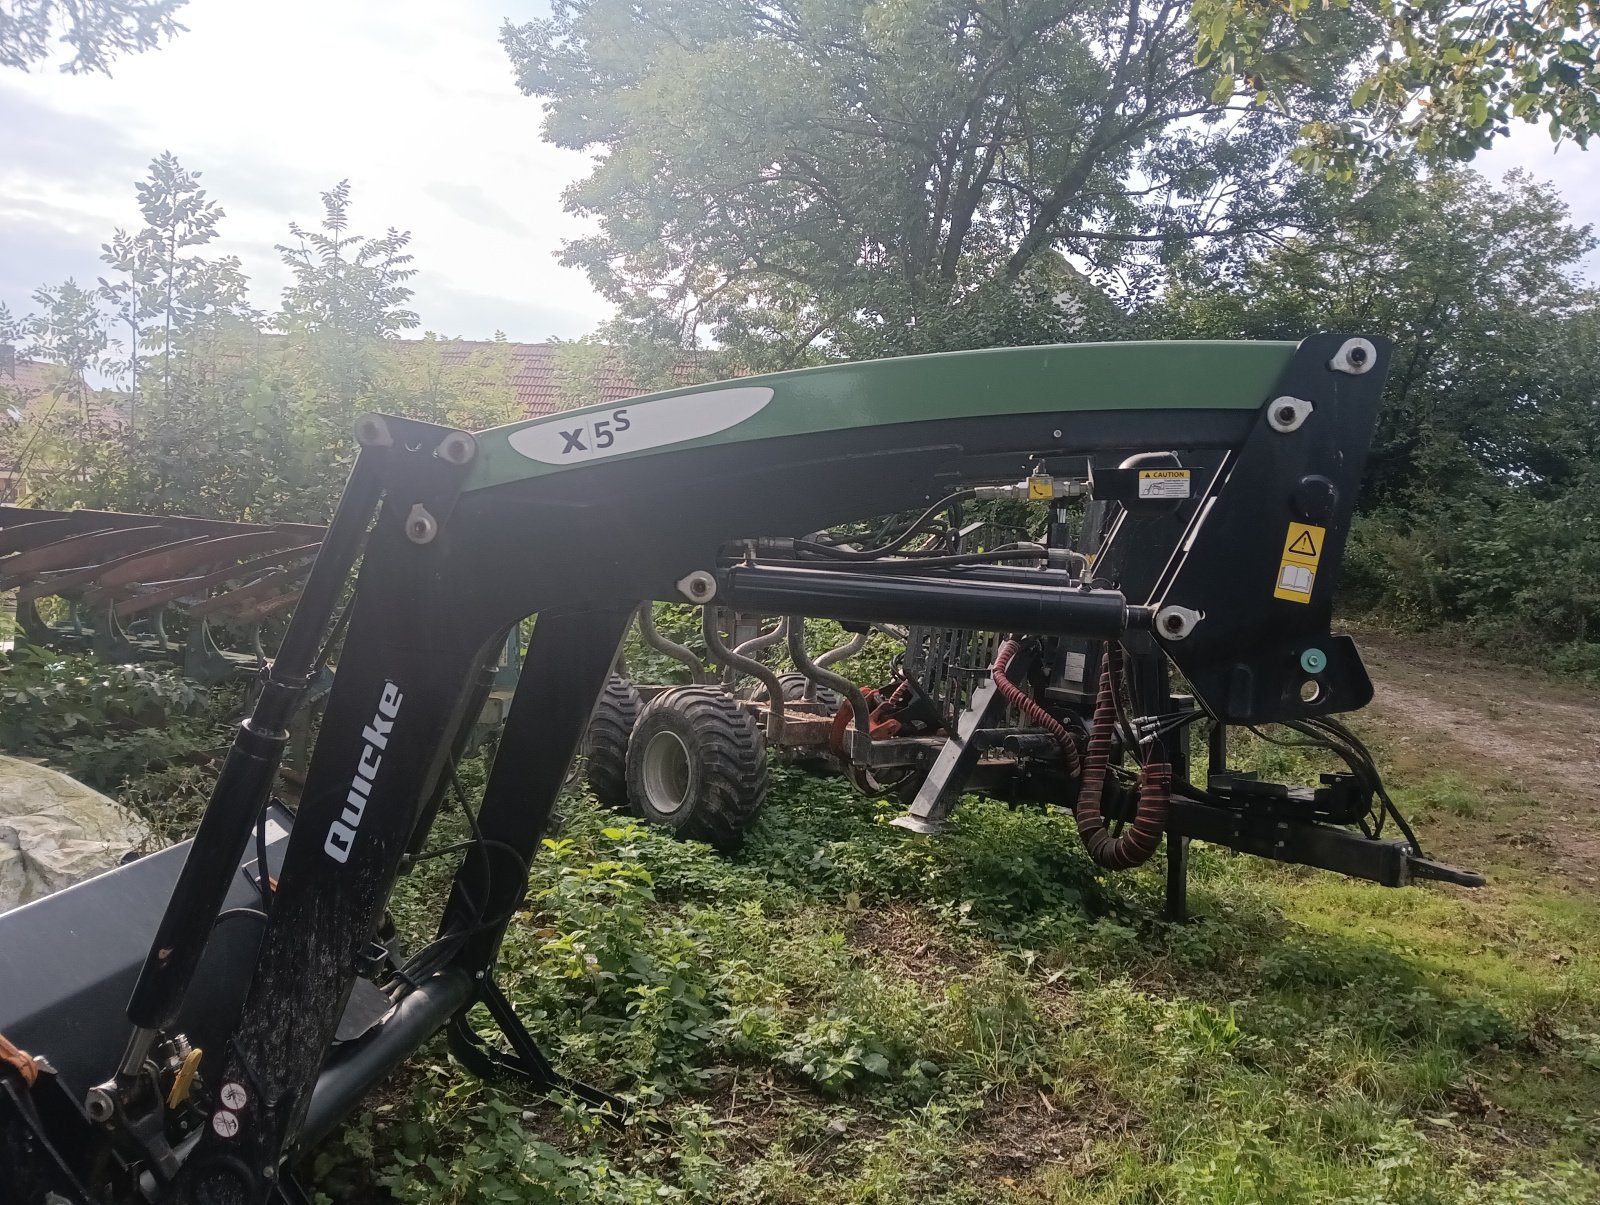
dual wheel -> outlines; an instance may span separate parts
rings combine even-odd
[[[768,766],[766,742],[756,718],[718,688],[705,686],[672,687],[644,703],[634,685],[615,673],[609,679],[590,724],[586,741],[586,772],[589,788],[604,806],[631,812],[642,820],[667,827],[682,837],[703,841],[725,852],[737,848],[758,816],[767,794]]]

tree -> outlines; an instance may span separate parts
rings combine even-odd
[[[350,185],[343,181],[321,195],[324,211],[320,231],[303,229],[298,223],[290,223],[290,233],[299,243],[276,247],[295,279],[284,293],[279,324],[283,329],[340,335],[365,340],[387,339],[420,324],[416,313],[404,307],[413,294],[405,282],[415,276],[413,256],[406,251],[411,235],[391,227],[381,239],[349,232]]]
[[[1397,344],[1365,497],[1371,505],[1470,492],[1485,474],[1531,487],[1565,488],[1600,451],[1600,410],[1595,403],[1600,355],[1583,345],[1600,300],[1581,280],[1581,259],[1597,245],[1590,227],[1572,227],[1569,209],[1554,189],[1515,172],[1499,188],[1469,170],[1441,168],[1418,178],[1412,165],[1395,163],[1329,193],[1314,229],[1262,255],[1220,270],[1216,261],[1185,264],[1155,326],[1190,337],[1300,338],[1316,329],[1369,329],[1391,335]]]
[[[1098,274],[1127,264],[1131,249],[1163,249],[1191,239],[1252,236],[1293,219],[1298,180],[1282,163],[1297,133],[1296,121],[1253,101],[1254,87],[1194,62],[1195,36],[1180,2],[1021,0],[1004,6],[948,0],[822,0],[801,6],[758,0],[567,0],[546,19],[501,31],[524,92],[545,98],[545,137],[564,147],[602,151],[592,172],[567,193],[568,209],[598,219],[598,233],[566,244],[563,262],[582,267],[634,330],[690,341],[704,329],[773,363],[800,362],[812,347],[865,355],[1085,334],[1083,300],[1092,293],[1073,261]],[[1344,74],[1377,31],[1370,14],[1352,10],[1325,14],[1332,36],[1298,49],[1299,79],[1284,86],[1301,114],[1332,116],[1347,87]]]
[[[100,370],[109,341],[105,319],[92,294],[70,279],[57,286],[41,286],[31,298],[39,309],[24,317],[15,317],[8,308],[0,305],[0,343],[19,346],[23,356],[43,360],[55,366],[40,389],[25,392],[0,381],[0,401],[4,407],[4,422],[0,424],[0,462],[6,469],[5,493],[8,500],[29,494],[37,476],[51,477],[54,465],[72,457],[72,448],[92,443],[88,431],[102,416],[90,405],[94,392],[88,384],[89,373]]]
[[[97,297],[110,308],[110,318],[116,330],[126,332],[125,338],[118,340],[126,355],[108,361],[107,368],[110,375],[128,385],[128,407],[130,423],[136,420],[140,389],[147,360],[142,347],[147,333],[146,320],[152,315],[147,305],[155,277],[150,245],[132,238],[119,228],[109,243],[102,245],[102,259],[126,277],[114,283],[103,277],[97,278]]]
[[[292,276],[274,323],[300,351],[307,386],[322,396],[332,412],[368,394],[382,356],[381,343],[419,325],[418,314],[406,307],[413,293],[407,282],[417,274],[409,251],[410,233],[390,227],[381,238],[352,232],[350,224],[351,189],[347,180],[320,195],[324,210],[318,231],[291,222],[289,229],[296,243],[276,246]]]
[[[121,53],[137,53],[156,48],[162,41],[186,30],[174,16],[187,0],[0,0],[0,66],[26,69],[49,58],[52,35],[72,50],[72,57],[61,64],[61,71],[72,73],[99,72],[109,74],[110,63]]]
[[[53,358],[80,365],[95,342],[73,339],[73,315],[97,321],[103,348],[105,318],[96,301],[111,300],[117,322],[135,327],[134,339],[164,363],[160,407],[147,407],[138,426],[102,430],[91,440],[54,422],[38,427],[30,451],[26,493],[39,504],[265,521],[326,521],[355,454],[351,423],[361,411],[381,409],[472,429],[519,418],[507,348],[468,349],[430,334],[419,341],[388,338],[418,321],[406,307],[414,271],[403,231],[372,237],[351,230],[348,184],[324,194],[324,221],[318,231],[289,227],[298,244],[279,248],[295,275],[271,324],[244,303],[248,283],[237,258],[205,260],[192,251],[212,238],[222,214],[172,156],[162,156],[137,191],[147,225],[135,233],[119,230],[105,247],[105,257],[125,275],[116,285],[104,281],[97,297],[72,285],[38,295],[46,310],[28,320],[31,329],[49,330]],[[0,447],[18,447],[26,433],[0,430]]]
[[[129,358],[116,366],[130,381],[130,415],[137,402],[141,372],[147,361],[140,349],[149,350],[160,367],[159,392],[163,405],[171,392],[175,358],[183,338],[193,339],[226,320],[255,318],[246,301],[247,286],[237,257],[211,261],[185,251],[215,240],[224,211],[199,185],[200,172],[187,172],[173,154],[166,151],[152,161],[148,178],[136,184],[136,196],[146,226],[131,234],[120,227],[102,248],[102,259],[125,278],[115,284],[99,279],[99,297],[111,305],[117,322],[129,330]]]
[[[1323,172],[1347,177],[1364,158],[1416,149],[1467,157],[1520,117],[1582,142],[1596,121],[1600,11],[1590,0],[1500,4],[1395,0],[1151,0],[1018,0],[1002,5],[946,0],[812,0],[563,0],[548,18],[501,30],[524,92],[545,99],[545,135],[560,145],[599,152],[595,169],[566,195],[569,210],[598,220],[599,233],[567,243],[563,262],[582,267],[618,308],[620,326],[643,337],[691,342],[704,332],[771,365],[796,364],[815,352],[873,354],[1098,334],[1091,290],[1035,278],[1045,253],[1134,299],[1148,292],[1162,262],[1187,240],[1251,242],[1294,229],[1298,205]],[[1310,180],[1285,171],[1290,158],[1314,171]]]
[[[92,392],[87,381],[88,373],[98,367],[109,342],[105,317],[96,304],[95,294],[81,287],[70,278],[58,286],[38,288],[32,298],[39,310],[27,319],[26,330],[30,339],[29,354],[65,368],[65,381],[61,396],[75,403],[79,422],[88,423],[90,416],[88,402]]]
[[[357,414],[376,409],[474,429],[511,421],[521,415],[510,380],[510,358],[492,347],[465,354],[450,341],[434,338],[388,342],[361,355],[359,373],[342,365],[343,340],[331,347],[318,335],[266,335],[242,330],[216,335],[202,352],[187,356],[168,409],[125,438],[93,440],[60,461],[52,481],[38,488],[50,504],[264,522],[283,521],[327,522],[357,452],[351,430]],[[340,375],[359,383],[360,392],[330,396],[329,380]]]
[[[1366,59],[1351,98],[1355,112],[1340,120],[1313,120],[1306,129],[1301,162],[1347,174],[1362,157],[1380,149],[1394,154],[1415,150],[1466,159],[1508,131],[1511,120],[1545,124],[1554,140],[1570,140],[1583,147],[1600,126],[1600,7],[1591,0],[1334,0],[1335,7],[1363,7],[1383,33]],[[1219,64],[1225,81],[1244,75],[1257,89],[1258,101],[1287,106],[1283,86],[1304,70],[1292,33],[1302,42],[1326,37],[1327,3],[1315,7],[1307,0],[1195,0],[1191,17],[1199,39],[1198,61]]]
[[[1372,330],[1393,336],[1397,343],[1343,580],[1346,605],[1378,604],[1389,617],[1421,622],[1464,621],[1498,643],[1546,651],[1550,662],[1600,672],[1600,615],[1600,296],[1580,277],[1581,259],[1597,244],[1589,228],[1572,226],[1568,209],[1553,190],[1514,173],[1499,187],[1468,170],[1440,168],[1421,176],[1399,162],[1363,172],[1328,197],[1326,212],[1305,233],[1268,253],[1233,264],[1180,264],[1178,284],[1148,318],[1150,329],[1192,337],[1299,338],[1317,329]]]
[[[31,400],[26,391],[15,384],[15,359],[18,346],[23,343],[26,331],[26,319],[14,314],[6,303],[0,302],[0,348],[4,358],[0,362],[0,431],[8,435],[22,420],[27,404]]]

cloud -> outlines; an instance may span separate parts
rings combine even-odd
[[[0,77],[0,129],[5,131],[4,165],[9,193],[23,176],[41,176],[85,186],[100,187],[131,179],[148,161],[135,140],[108,120],[92,114],[63,111],[16,85],[29,77],[9,74]]]
[[[516,237],[523,237],[529,233],[528,226],[498,202],[489,197],[482,189],[475,186],[446,181],[435,181],[425,186],[423,191],[428,195],[453,208],[464,217],[490,230]]]
[[[84,239],[76,232],[26,213],[8,208],[0,213],[6,234],[0,245],[0,301],[8,304],[14,313],[23,314],[32,311],[31,295],[43,284],[54,285],[70,277],[86,288],[94,287],[96,279],[108,269],[98,258],[98,244]]]
[[[1519,123],[1513,126],[1510,135],[1473,160],[1472,167],[1489,177],[1497,180],[1512,169],[1526,170],[1535,180],[1554,184],[1570,208],[1570,221],[1576,226],[1591,225],[1600,236],[1600,157],[1569,142],[1554,145],[1543,128]],[[1583,265],[1590,282],[1600,283],[1600,248],[1587,257]]]
[[[114,227],[140,223],[132,186],[155,154],[170,149],[227,211],[220,237],[204,254],[238,254],[252,279],[255,304],[272,309],[286,277],[271,246],[284,240],[290,220],[314,226],[322,214],[318,193],[348,177],[353,189],[352,223],[356,232],[381,234],[389,226],[411,231],[419,272],[415,305],[427,326],[483,338],[499,326],[527,340],[585,332],[610,311],[581,276],[554,261],[561,242],[589,228],[561,208],[561,191],[587,168],[588,158],[539,143],[539,102],[520,96],[497,38],[502,4],[465,0],[442,22],[433,0],[277,0],[271,5],[241,5],[235,0],[192,0],[183,11],[189,31],[156,52],[120,60],[111,79],[42,73],[6,76],[0,95],[0,129],[6,130],[0,215],[23,199],[33,220],[26,226],[0,219],[0,263],[26,261],[27,274],[57,280],[94,258]],[[7,272],[0,298],[17,303],[15,272]]]
[[[423,327],[446,335],[485,339],[497,330],[504,332],[510,340],[520,342],[543,342],[552,335],[572,339],[592,331],[598,320],[591,295],[583,286],[567,292],[568,302],[511,298],[471,292],[422,275],[416,279],[417,293],[411,306],[423,317]]]

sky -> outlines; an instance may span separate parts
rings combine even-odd
[[[292,219],[311,227],[321,215],[319,194],[347,177],[353,186],[353,226],[378,235],[391,226],[411,231],[418,273],[412,305],[429,331],[484,339],[497,330],[525,342],[586,334],[610,312],[579,271],[560,267],[552,253],[586,226],[562,211],[560,192],[586,170],[586,157],[540,141],[541,102],[516,90],[511,64],[496,40],[502,20],[524,21],[542,14],[544,5],[513,0],[428,0],[192,0],[178,14],[189,30],[156,51],[115,61],[112,76],[68,76],[50,67],[0,72],[0,300],[23,310],[34,287],[71,276],[89,284],[106,269],[97,256],[115,228],[140,225],[133,185],[158,153],[170,149],[226,210],[221,236],[205,253],[238,254],[254,284],[254,303],[272,309],[288,276],[275,251]]]
[[[53,68],[0,72],[0,300],[23,312],[35,287],[71,276],[90,284],[104,269],[97,255],[114,228],[140,224],[132,186],[156,154],[171,149],[228,213],[210,253],[239,255],[254,285],[256,305],[271,310],[288,276],[273,248],[287,238],[287,223],[316,224],[320,192],[348,177],[353,187],[355,228],[376,234],[391,226],[411,231],[418,269],[413,302],[425,329],[457,337],[486,338],[498,329],[522,342],[585,335],[609,314],[580,271],[561,267],[553,256],[563,240],[585,232],[585,221],[562,211],[561,191],[586,171],[586,156],[546,145],[539,138],[540,102],[521,95],[496,36],[502,20],[525,21],[544,13],[538,0],[253,0],[192,0],[179,14],[189,30],[158,51],[117,60],[112,77],[64,75]],[[1491,176],[1519,166],[1558,184],[1579,223],[1600,224],[1600,155],[1567,145],[1555,152],[1543,131],[1518,126],[1511,139],[1475,163]],[[1600,280],[1599,254],[1587,264],[1591,279]]]

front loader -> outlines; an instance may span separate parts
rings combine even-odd
[[[369,415],[356,425],[361,450],[281,644],[231,750],[194,840],[0,916],[0,1202],[110,1205],[145,1201],[224,1205],[304,1199],[288,1170],[416,1049],[442,1029],[466,1069],[562,1088],[613,1118],[623,1106],[601,1092],[561,1080],[494,985],[497,949],[526,889],[528,869],[633,615],[650,598],[713,604],[741,613],[1003,633],[1018,648],[1000,678],[1088,647],[1100,667],[1086,740],[1059,742],[1051,788],[1096,841],[1187,834],[1401,886],[1415,877],[1477,879],[1425,860],[1414,840],[1389,841],[1285,796],[1260,809],[1269,783],[1230,793],[1195,786],[1143,736],[1168,721],[1164,694],[1154,715],[1122,715],[1124,661],[1172,668],[1214,725],[1323,724],[1368,702],[1373,691],[1352,640],[1330,633],[1331,601],[1389,357],[1384,340],[1324,334],[1293,343],[1134,343],[980,351],[824,367],[680,390],[472,434],[405,419]],[[1041,469],[1125,507],[1117,575],[1086,574],[1035,546],[928,556],[855,555],[814,535],[858,518],[921,510],[966,489],[1024,482]],[[537,616],[501,738],[432,942],[406,955],[385,938],[386,903],[399,875],[424,852],[509,632],[528,615]],[[343,647],[295,815],[269,799],[291,721],[340,631]],[[1136,810],[1121,832],[1103,804],[1117,774],[1168,807]],[[873,755],[871,716],[859,700],[843,738],[853,759]],[[475,1030],[481,1004],[496,1032]]]

